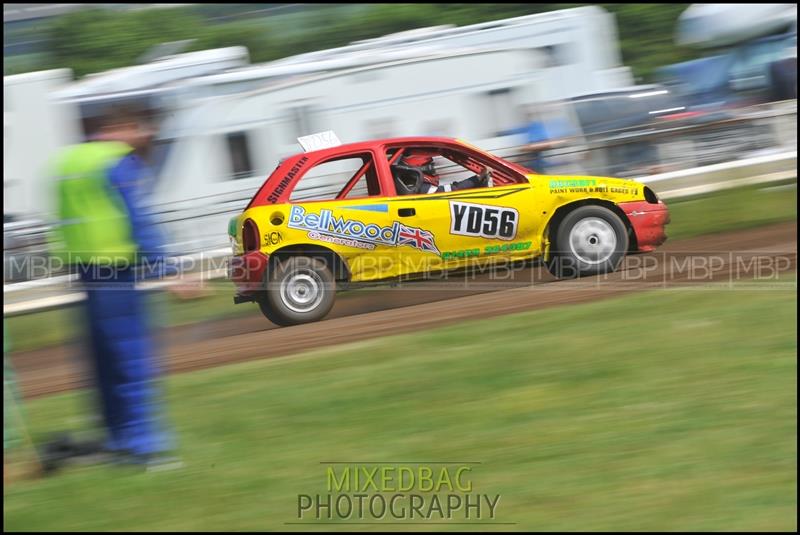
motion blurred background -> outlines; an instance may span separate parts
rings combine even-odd
[[[280,160],[299,151],[296,137],[332,128],[344,142],[407,135],[458,136],[546,174],[584,174],[637,177],[780,152],[796,143],[796,8],[771,3],[762,6],[614,5],[610,6],[446,4],[439,5],[189,4],[6,4],[4,8],[4,227],[11,248],[32,247],[41,240],[52,213],[48,164],[61,147],[82,140],[111,103],[134,102],[150,109],[160,120],[150,204],[170,237],[174,253],[196,253],[228,246],[220,230],[244,205]],[[32,277],[31,271],[12,267],[6,270],[13,281]],[[526,153],[524,145],[544,142],[544,152]]]
[[[50,263],[46,245],[54,217],[51,160],[63,147],[83,141],[110,105],[133,102],[150,109],[159,126],[148,203],[168,239],[170,251],[211,291],[199,301],[181,302],[153,293],[172,370],[186,371],[224,362],[287,354],[392,332],[379,326],[350,336],[345,323],[336,332],[300,330],[283,338],[251,306],[234,306],[224,263],[230,253],[226,222],[240,212],[281,159],[301,151],[297,137],[332,129],[344,143],[395,136],[436,135],[458,137],[543,174],[620,176],[648,182],[671,206],[673,251],[759,251],[787,255],[790,269],[733,293],[740,282],[729,276],[727,290],[630,296],[610,301],[456,324],[442,329],[318,350],[306,359],[256,362],[170,377],[170,400],[188,468],[180,474],[132,481],[103,468],[76,470],[53,480],[21,483],[4,501],[4,522],[12,529],[284,529],[293,516],[293,496],[322,482],[318,463],[335,454],[343,458],[475,458],[486,465],[480,484],[504,493],[506,519],[525,529],[796,529],[796,245],[797,52],[795,4],[4,4],[4,313],[23,396],[31,399],[27,419],[36,440],[55,427],[84,428],[92,422],[74,389],[81,386],[79,332],[69,316],[82,297],[65,268]],[[362,317],[364,325],[406,321],[372,316],[463,295],[424,289],[344,297],[331,322]],[[434,313],[429,324],[453,323],[446,310]],[[123,504],[112,514],[99,513],[109,503]]]

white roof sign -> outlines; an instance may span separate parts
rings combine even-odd
[[[305,152],[309,152],[333,147],[342,145],[341,142],[333,131],[326,131],[297,138],[300,145],[301,145]]]

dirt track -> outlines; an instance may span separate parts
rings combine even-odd
[[[474,278],[461,276],[445,282],[431,281],[408,284],[393,288],[374,288],[341,295],[327,320],[312,324],[277,329],[259,314],[254,306],[250,316],[172,328],[163,333],[169,371],[179,372],[248,360],[292,354],[311,348],[438,326],[471,318],[478,318],[566,304],[590,301],[651,288],[698,285],[736,280],[772,280],[777,272],[796,270],[797,230],[796,221],[751,230],[713,235],[668,243],[654,254],[629,257],[623,269],[614,274],[571,281],[556,281],[540,266],[502,270],[492,275],[484,274]],[[78,344],[17,353],[13,358],[23,396],[34,397],[71,389],[84,385],[79,358],[82,351]]]

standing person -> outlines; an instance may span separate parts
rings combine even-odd
[[[170,438],[161,424],[155,383],[158,365],[154,340],[149,327],[144,294],[134,287],[144,268],[150,268],[163,258],[163,249],[157,226],[144,210],[142,201],[149,179],[147,154],[156,130],[142,113],[132,109],[115,108],[105,119],[91,141],[68,148],[61,154],[57,164],[58,211],[59,215],[57,255],[65,262],[76,267],[87,296],[85,309],[89,328],[94,381],[98,391],[107,438],[105,448],[118,462],[152,467],[176,460],[167,454],[171,449]]]
[[[567,119],[561,106],[555,103],[540,103],[524,107],[525,122],[522,127],[510,131],[505,134],[524,134],[526,139],[523,148],[525,159],[522,164],[540,174],[583,174],[582,168],[575,155],[547,156],[545,152],[554,149],[574,145],[578,132]]]

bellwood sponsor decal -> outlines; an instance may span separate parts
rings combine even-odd
[[[333,242],[367,249],[362,244],[371,244],[389,246],[405,245],[419,250],[432,252],[438,255],[439,251],[435,244],[433,233],[414,227],[408,227],[396,221],[387,227],[372,223],[365,223],[357,219],[347,219],[341,216],[336,217],[331,210],[322,209],[319,214],[313,213],[307,213],[303,206],[292,206],[288,223],[288,227],[301,230],[308,230],[310,239],[321,239],[320,236],[327,236],[360,242],[362,245],[354,245],[349,242]]]

